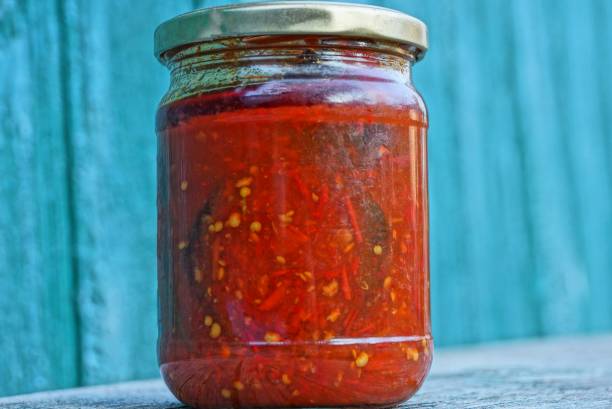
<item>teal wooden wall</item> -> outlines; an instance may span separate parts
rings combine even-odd
[[[431,117],[430,154],[433,327],[438,346],[521,337],[612,330],[612,24],[612,2],[604,0],[438,0],[381,0],[373,3],[405,10],[427,21],[431,34],[431,51],[415,70],[416,83],[428,102]],[[155,376],[156,303],[155,296],[155,142],[153,124],[155,106],[168,82],[168,74],[152,57],[152,33],[158,22],[194,7],[224,3],[219,1],[145,0],[129,4],[122,0],[0,0],[0,312],[0,395]]]

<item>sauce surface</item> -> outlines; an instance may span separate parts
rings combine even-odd
[[[325,406],[387,404],[404,400],[419,389],[431,362],[429,301],[425,115],[419,108],[337,104],[287,104],[249,107],[238,103],[231,92],[189,98],[161,108],[158,118],[160,191],[159,196],[160,360],[163,376],[178,398],[197,407],[258,406]]]

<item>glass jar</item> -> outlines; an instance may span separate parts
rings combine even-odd
[[[334,3],[296,2],[237,6],[199,10],[166,22],[156,31],[156,55],[171,70],[171,87],[160,103],[157,118],[158,148],[158,192],[159,360],[164,380],[178,399],[197,408],[391,405],[409,398],[420,387],[430,367],[432,346],[430,333],[426,138],[427,116],[423,101],[411,83],[411,67],[426,52],[426,28],[420,21],[389,9]]]

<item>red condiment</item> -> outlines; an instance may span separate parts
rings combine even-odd
[[[201,408],[389,405],[410,397],[422,383],[431,363],[429,305],[426,143],[427,118],[421,98],[405,81],[410,62],[397,56],[381,58],[378,50],[348,48],[334,57],[347,67],[326,74],[309,55],[325,51],[302,46],[309,54],[285,65],[285,75],[266,78],[262,83],[201,92],[163,104],[158,113],[159,157],[159,201],[160,359],[162,374],[171,391],[183,402]],[[296,63],[312,65],[319,75],[310,77],[286,75]],[[405,61],[403,66],[392,65],[396,61]],[[358,54],[359,64],[351,62]]]

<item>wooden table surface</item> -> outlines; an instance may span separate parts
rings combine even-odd
[[[400,405],[402,409],[417,408],[612,408],[612,335],[512,342],[437,351],[431,373],[423,387],[411,400]],[[112,385],[83,388],[18,396],[0,399],[0,408],[13,409],[91,409],[98,408],[137,409],[143,408],[160,409],[180,408],[184,407],[173,398],[160,380],[150,380]]]

